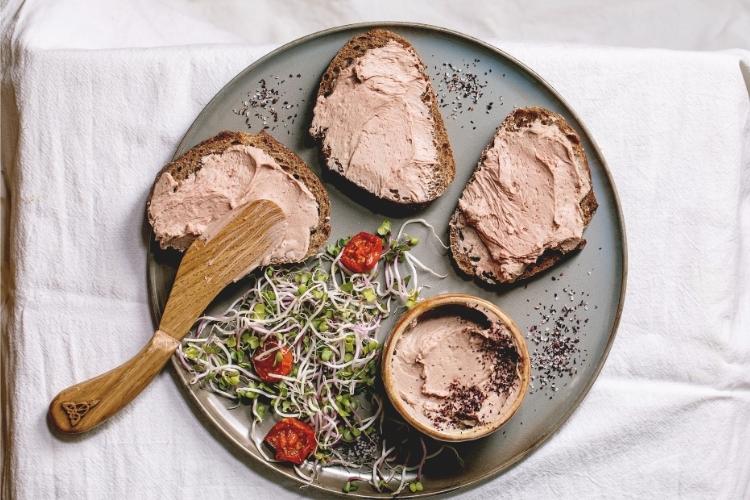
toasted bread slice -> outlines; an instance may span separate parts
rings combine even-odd
[[[455,161],[436,96],[425,67],[412,45],[401,36],[383,29],[373,29],[351,39],[335,56],[321,79],[311,132],[312,136],[320,141],[322,155],[328,170],[336,181],[344,181],[344,187],[354,188],[356,194],[369,193],[374,199],[387,205],[399,205],[414,208],[421,208],[443,194],[455,175]],[[434,160],[430,161],[430,167],[419,170],[422,190],[419,194],[399,192],[406,189],[403,182],[399,182],[398,175],[386,175],[390,165],[375,161],[368,167],[375,175],[382,174],[382,178],[378,180],[379,189],[375,189],[353,176],[349,165],[353,157],[338,158],[332,149],[329,134],[330,124],[338,122],[333,115],[328,123],[319,123],[321,102],[333,95],[341,78],[348,79],[355,66],[368,52],[373,58],[377,48],[404,48],[409,61],[413,61],[421,81],[427,82],[418,99],[425,105],[418,119],[431,123],[431,145],[434,149]],[[404,140],[403,134],[397,132],[390,138],[386,129],[382,147],[373,149],[392,152],[397,142]],[[348,138],[348,144],[356,140],[358,149],[362,130],[355,128],[345,132],[359,135]],[[370,116],[356,116],[361,124]],[[409,166],[412,171],[416,162],[412,161]],[[417,149],[413,142],[409,144],[413,147],[412,153]],[[408,72],[413,66],[408,66]]]
[[[173,161],[167,164],[157,175],[156,180],[168,172],[176,182],[180,183],[203,168],[202,160],[206,155],[220,154],[232,146],[245,145],[261,149],[275,160],[281,169],[305,185],[314,196],[318,206],[318,224],[311,230],[308,251],[303,259],[315,254],[325,244],[330,232],[330,204],[327,192],[315,173],[294,153],[265,131],[255,134],[227,131],[222,131],[217,135],[198,144]],[[176,241],[159,241],[162,248],[174,248],[182,252],[189,246],[193,238],[183,238]],[[153,226],[149,211],[156,181],[147,201],[147,218]],[[271,263],[289,263],[275,258]]]
[[[499,269],[499,263],[492,256],[486,245],[477,243],[477,233],[468,223],[466,215],[461,208],[461,201],[466,195],[466,188],[449,223],[450,244],[453,261],[461,272],[488,285],[504,285],[527,279],[553,266],[569,254],[584,247],[586,242],[582,237],[550,242],[544,245],[541,252],[534,261],[523,264],[520,270],[509,275],[486,269],[494,264],[488,264],[488,260],[496,264],[495,269]],[[578,135],[561,115],[540,107],[517,108],[505,119],[497,130],[492,142],[483,151],[478,166],[466,187],[475,182],[481,169],[487,168],[486,163],[491,151],[503,134],[523,133],[525,129],[552,127],[558,131],[560,140],[566,142],[572,152],[572,160],[581,176],[583,188],[576,199],[578,216],[584,228],[589,224],[598,206],[593,190],[589,165]],[[492,236],[498,241],[516,236],[506,234],[497,234]],[[507,193],[488,193],[487,195],[507,196]],[[473,237],[469,238],[467,233],[474,231]],[[506,164],[503,168],[512,168]]]

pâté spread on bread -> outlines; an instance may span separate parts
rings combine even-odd
[[[585,243],[583,232],[596,207],[588,165],[578,137],[561,116],[540,108],[520,108],[512,113],[498,130],[491,144],[485,151],[478,167],[459,200],[458,207],[451,222],[454,252],[467,256],[472,273],[482,278],[509,284],[529,275],[528,270],[549,252],[554,252],[557,257],[582,247]]]
[[[260,148],[244,144],[228,146],[224,151],[206,155],[201,158],[201,168],[181,181],[177,181],[168,170],[163,172],[156,181],[148,208],[148,217],[158,241],[163,248],[169,247],[184,249],[197,237],[201,236],[211,224],[225,217],[239,207],[254,200],[265,199],[275,202],[286,215],[287,225],[284,240],[264,260],[263,265],[275,260],[289,262],[301,260],[308,253],[311,232],[319,220],[319,208],[316,198],[305,184],[281,168],[274,158]]]
[[[442,307],[422,314],[412,323],[398,340],[393,351],[391,365],[391,378],[402,407],[417,422],[440,431],[452,432],[491,424],[508,413],[522,390],[520,371],[520,356],[508,326],[478,304],[475,309],[460,305]]]
[[[436,120],[430,103],[425,96],[432,96],[431,85],[415,50],[392,34],[384,31],[377,33],[395,37],[381,46],[369,48],[338,73],[328,94],[319,94],[310,131],[312,135],[321,138],[323,152],[329,168],[379,198],[404,204],[414,204],[427,202],[442,194],[447,183],[437,177],[441,167],[436,136]],[[447,146],[450,156],[450,179],[453,175],[452,154]],[[438,130],[445,130],[440,122]]]

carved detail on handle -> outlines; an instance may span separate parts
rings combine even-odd
[[[92,408],[98,404],[100,400],[90,400],[92,401],[74,402],[64,402],[60,404],[65,411],[72,427],[75,427],[88,412]]]
[[[135,356],[118,367],[98,376],[65,389],[55,397],[50,405],[49,415],[52,423],[57,430],[68,433],[77,433],[86,432],[107,419],[139,394],[142,390],[159,372],[179,345],[179,341],[162,330],[157,330],[147,345]]]

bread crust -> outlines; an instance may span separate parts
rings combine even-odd
[[[462,215],[457,205],[449,223],[449,232],[451,255],[453,263],[463,275],[470,277],[491,286],[503,286],[528,279],[550,268],[569,255],[582,249],[587,242],[583,238],[573,250],[565,251],[558,247],[547,248],[539,257],[536,262],[528,265],[524,273],[513,280],[505,281],[496,276],[477,275],[469,255],[461,252],[459,246],[461,238],[459,224],[462,220]],[[585,166],[589,179],[591,179],[591,172],[586,155],[578,135],[561,115],[541,107],[527,107],[516,109],[505,118],[493,136],[493,140],[485,147],[475,170],[469,182],[473,181],[479,166],[483,164],[492,145],[495,136],[503,130],[514,131],[519,130],[538,120],[546,125],[555,126],[567,137],[579,162]],[[593,190],[593,182],[591,189],[580,202],[583,217],[584,225],[588,226],[598,206]]]
[[[302,260],[318,252],[328,239],[330,232],[330,202],[325,188],[315,173],[293,152],[265,131],[255,134],[231,131],[223,131],[215,136],[204,141],[193,147],[178,158],[165,165],[157,175],[146,204],[146,217],[148,221],[148,211],[156,182],[163,174],[169,172],[177,182],[181,182],[202,168],[202,158],[207,155],[221,153],[231,146],[241,144],[256,147],[263,150],[273,158],[283,170],[307,186],[316,199],[319,209],[319,223],[311,232],[308,252]],[[276,264],[289,263],[280,261],[271,261]]]
[[[325,172],[332,174],[331,179],[343,185],[345,191],[354,192],[353,196],[359,198],[365,193],[369,193],[376,205],[381,206],[386,211],[397,211],[399,207],[408,210],[417,210],[425,207],[443,194],[455,177],[455,161],[442,115],[439,110],[439,103],[424,64],[420,57],[419,62],[419,71],[428,81],[427,90],[422,96],[422,101],[428,105],[435,125],[433,136],[438,155],[438,169],[429,186],[430,197],[426,202],[406,203],[384,198],[368,192],[352,182],[336,170],[328,166],[330,154],[323,145],[325,130],[312,136],[319,141]],[[354,37],[343,46],[332,60],[321,79],[317,96],[328,96],[333,92],[336,79],[340,73],[368,50],[385,46],[388,42],[393,41],[408,49],[416,50],[406,39],[388,30],[376,28]]]

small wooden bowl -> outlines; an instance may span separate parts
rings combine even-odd
[[[437,440],[454,442],[475,440],[493,433],[512,417],[520,406],[527,392],[530,376],[530,359],[525,340],[520,330],[514,321],[495,305],[483,299],[465,294],[443,294],[424,300],[402,315],[393,329],[384,347],[381,365],[381,374],[385,389],[392,404],[405,420],[419,431]],[[411,327],[413,322],[426,312],[447,305],[466,307],[470,310],[480,308],[493,315],[508,327],[512,335],[513,341],[519,356],[520,370],[520,388],[511,406],[494,421],[467,429],[444,431],[424,424],[413,417],[399,395],[392,374],[394,351],[399,339]]]

